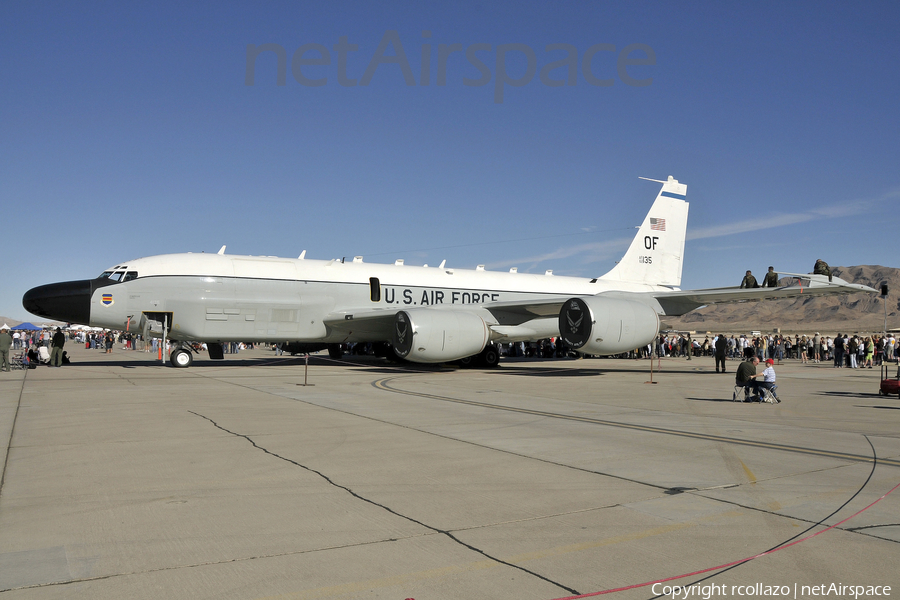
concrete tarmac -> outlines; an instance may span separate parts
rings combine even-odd
[[[553,599],[606,592],[617,598],[652,598],[674,586],[696,585],[693,596],[706,598],[758,596],[774,591],[797,598],[823,597],[829,586],[869,586],[860,597],[900,596],[900,485],[900,399],[878,396],[878,369],[852,370],[795,361],[776,367],[781,405],[732,403],[734,360],[727,374],[715,374],[713,359],[664,359],[650,381],[650,362],[610,359],[506,361],[495,371],[395,365],[372,358],[336,362],[312,357],[305,387],[303,361],[259,349],[181,369],[159,365],[151,355],[117,349],[110,355],[68,343],[73,365],[0,374],[0,599],[455,599]],[[854,597],[847,589],[831,588],[830,596]]]

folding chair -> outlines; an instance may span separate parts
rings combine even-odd
[[[28,361],[27,356],[25,352],[21,352],[14,355],[10,360],[10,364],[12,369],[28,369]]]
[[[775,393],[776,388],[777,390],[777,385],[773,385],[772,388],[768,388],[760,386],[759,390],[760,394],[760,401],[762,402],[776,404],[780,403],[780,400]]]
[[[749,402],[752,394],[751,389],[749,385],[739,384],[736,383],[734,388],[733,397],[733,402]]]

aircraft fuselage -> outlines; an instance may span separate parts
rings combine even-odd
[[[349,321],[355,311],[394,310],[417,307],[465,307],[552,300],[560,302],[571,296],[592,295],[611,289],[607,282],[581,278],[430,267],[349,262],[206,254],[175,254],[136,259],[109,269],[105,272],[125,281],[102,278],[92,288],[83,284],[80,300],[69,295],[69,303],[84,302],[88,310],[81,313],[87,318],[67,320],[96,327],[138,331],[145,319],[158,320],[167,315],[171,338],[186,341],[314,341],[328,343],[383,340],[382,328],[335,329],[326,324],[325,316],[343,312]],[[68,283],[37,287],[23,301],[30,312],[51,318],[58,317],[43,309],[38,298],[54,286],[73,285]],[[652,291],[657,286],[616,284],[615,289],[631,291]],[[552,331],[558,310],[534,317],[549,319],[547,335],[558,335]]]

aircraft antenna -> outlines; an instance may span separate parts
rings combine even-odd
[[[219,255],[224,255],[225,249],[226,249],[226,245],[223,245],[219,250],[217,253]]]
[[[663,181],[649,178],[641,177],[638,178],[640,179],[655,182],[664,184],[669,183],[676,183],[674,184],[680,183],[674,177],[670,175],[667,181]]]

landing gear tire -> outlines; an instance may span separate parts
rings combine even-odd
[[[478,357],[477,355],[474,356],[466,357],[459,360],[458,363],[462,368],[472,368],[476,366],[476,362]]]
[[[328,353],[330,358],[334,360],[342,360],[343,352],[340,344],[332,344],[327,347]]]
[[[490,344],[484,349],[478,357],[480,365],[486,368],[496,368],[499,366],[500,358],[499,350],[496,345]]]
[[[186,368],[192,365],[193,358],[192,353],[188,350],[180,348],[172,352],[170,356],[170,362],[173,367],[180,368]]]
[[[496,345],[490,344],[484,348],[481,353],[458,360],[458,364],[464,368],[495,368],[499,366],[500,356],[499,350]]]

